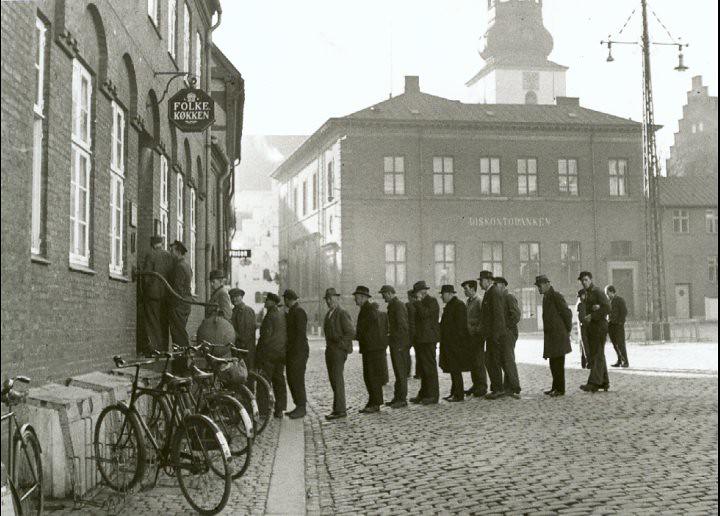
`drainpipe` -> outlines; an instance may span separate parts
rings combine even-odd
[[[218,19],[205,33],[204,64],[204,69],[203,74],[208,85],[208,91],[211,87],[211,48],[212,34],[221,22],[222,16],[222,10],[218,1],[216,4],[216,11],[218,15]],[[210,204],[206,196],[205,206],[205,289],[206,297],[210,292],[210,286],[208,276],[209,270],[214,264],[210,264],[211,256],[210,250],[211,246],[209,231],[210,225]],[[209,196],[210,188],[210,174],[212,170],[211,163],[211,127],[205,133],[205,164],[206,168],[205,181],[205,191],[207,196]]]

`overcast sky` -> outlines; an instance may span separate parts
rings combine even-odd
[[[311,134],[331,116],[343,116],[388,98],[389,93],[402,94],[405,75],[419,75],[422,91],[454,99],[465,99],[465,84],[484,64],[477,51],[486,28],[486,0],[365,0],[353,2],[341,0],[249,0],[223,2],[223,20],[213,39],[246,78],[245,134]],[[629,45],[614,48],[615,63],[606,63],[607,49],[598,43],[609,35],[624,40],[640,40],[640,0],[544,0],[544,23],[555,39],[551,60],[570,67],[567,73],[567,96],[578,96],[583,106],[639,120],[642,114],[640,49]],[[685,51],[686,72],[676,72],[677,52],[673,47],[653,47],[653,80],[657,123],[665,126],[658,139],[660,156],[666,156],[694,75],[702,75],[712,95],[717,95],[718,71],[718,6],[714,0],[649,0],[649,5],[674,37],[691,43]],[[671,37],[650,13],[651,37],[656,41],[668,41]],[[622,34],[618,33],[633,9],[638,8]]]

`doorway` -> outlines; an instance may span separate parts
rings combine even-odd
[[[612,270],[611,282],[615,287],[618,294],[620,296],[625,300],[628,312],[627,319],[634,319],[635,311],[634,300],[635,296],[634,287],[634,270],[627,268],[617,268]]]
[[[690,284],[675,284],[675,316],[679,319],[690,319]]]

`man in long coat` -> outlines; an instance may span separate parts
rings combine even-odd
[[[385,346],[382,340],[377,308],[375,304],[370,301],[371,294],[368,288],[364,286],[358,286],[353,293],[356,305],[360,307],[356,327],[356,338],[359,343],[359,349],[362,356],[363,376],[369,397],[367,405],[359,412],[366,414],[379,412],[380,407],[383,403],[383,369],[386,362]]]
[[[169,313],[169,294],[166,287],[160,279],[148,275],[143,282],[143,304],[144,326],[147,342],[141,351],[148,355],[155,351],[168,351]],[[151,236],[150,241],[151,249],[145,257],[142,268],[143,272],[155,272],[159,274],[170,284],[174,263],[174,259],[170,253],[162,248],[163,238],[159,236]]]
[[[507,331],[505,337],[505,355],[506,367],[512,368],[513,374],[509,375],[505,374],[503,382],[503,390],[508,393],[519,392],[519,374],[518,376],[515,355],[515,345],[519,336],[518,325],[521,319],[521,313],[517,299],[508,289],[508,281],[503,277],[495,277],[493,280],[495,287],[501,294],[503,298],[505,306],[505,322]],[[513,377],[518,378],[517,390],[515,392],[510,382]]]
[[[611,365],[611,367],[621,367],[625,368],[629,367],[625,336],[625,324],[628,313],[627,306],[623,298],[617,294],[616,288],[612,285],[608,285],[605,290],[610,303],[610,309],[608,327],[608,335],[617,355],[617,362]]]
[[[589,271],[582,271],[578,277],[586,291],[584,322],[587,324],[590,368],[590,374],[586,384],[579,386],[583,390],[589,392],[595,392],[600,389],[607,391],[610,387],[604,350],[608,328],[607,318],[610,308],[609,302],[603,291],[593,284],[592,275]]]
[[[414,284],[413,290],[418,298],[413,303],[416,314],[416,333],[415,338],[416,360],[416,368],[420,371],[421,381],[421,386],[417,396],[408,401],[427,405],[439,403],[439,387],[437,367],[437,344],[439,340],[439,320],[440,310],[438,302],[434,297],[428,295],[429,288],[425,281],[419,281]]]
[[[456,297],[454,285],[442,285],[440,294],[445,305],[440,323],[440,366],[443,371],[451,375],[451,394],[443,399],[452,402],[463,402],[465,395],[462,372],[470,371],[473,361],[473,356],[470,345],[470,338],[467,325],[467,310],[465,304]]]
[[[581,367],[584,369],[589,369],[590,367],[588,356],[588,352],[589,346],[587,334],[587,324],[584,319],[586,315],[585,310],[585,303],[586,293],[584,288],[578,291],[577,296],[578,299],[576,307],[578,318],[578,332],[581,350]]]
[[[269,380],[272,385],[275,397],[274,417],[282,419],[287,403],[287,396],[284,372],[287,344],[287,335],[285,315],[278,307],[280,300],[279,296],[273,293],[267,293],[265,303],[265,314],[260,329],[260,334],[257,346],[256,355],[257,366]]]
[[[209,274],[211,293],[208,303],[216,305],[217,306],[210,306],[205,308],[205,318],[219,314],[231,323],[233,307],[227,288],[224,284],[225,274],[222,270],[212,270]]]
[[[481,326],[486,346],[486,365],[491,385],[491,392],[486,395],[486,399],[497,399],[507,394],[518,396],[519,390],[519,383],[516,370],[511,367],[514,357],[509,356],[505,349],[509,344],[506,339],[507,329],[505,318],[506,311],[504,297],[494,283],[493,273],[489,271],[481,271],[479,278],[479,284],[485,291],[481,306],[480,326]],[[506,376],[506,383],[512,386],[511,392],[505,393],[503,385],[503,371]],[[513,392],[517,389],[517,393]]]
[[[185,299],[190,299],[193,297],[192,292],[192,281],[193,273],[190,265],[185,259],[187,250],[183,243],[177,240],[171,245],[171,250],[172,254],[175,259],[175,264],[172,274],[171,285],[177,294]],[[189,337],[186,326],[191,310],[190,304],[181,301],[170,295],[169,304],[169,309],[170,333],[173,343],[179,346],[186,347],[189,345]]]
[[[248,351],[244,359],[249,370],[255,369],[256,341],[256,332],[257,326],[256,319],[256,315],[253,309],[244,303],[245,291],[239,288],[234,288],[229,290],[229,294],[233,307],[231,322],[236,332],[235,347]]]
[[[409,334],[408,315],[405,306],[397,297],[395,289],[389,285],[383,285],[380,290],[380,294],[387,303],[388,329],[388,339],[391,361],[395,378],[393,399],[385,404],[393,408],[407,407],[407,355],[409,348]]]
[[[472,386],[464,393],[476,397],[484,397],[487,393],[488,388],[487,383],[487,373],[485,361],[485,347],[482,332],[480,325],[481,305],[481,299],[477,293],[478,285],[476,280],[467,280],[462,283],[462,287],[467,298],[467,324],[470,341],[473,352],[473,360],[471,372]]]
[[[340,296],[334,288],[327,288],[325,295],[325,300],[328,307],[323,326],[326,344],[325,359],[329,379],[333,393],[333,411],[324,418],[329,421],[346,417],[346,405],[344,375],[344,368],[347,357],[353,351],[352,342],[355,332],[349,313],[340,306]]]
[[[303,418],[306,414],[306,400],[305,377],[306,366],[309,355],[309,348],[307,336],[307,314],[298,302],[298,296],[292,289],[287,289],[283,294],[283,298],[288,310],[286,317],[287,335],[286,370],[287,380],[291,395],[295,404],[295,408],[287,414],[291,419]]]
[[[565,355],[571,352],[570,337],[572,326],[572,314],[563,296],[554,290],[548,278],[544,275],[536,276],[535,285],[543,297],[542,308],[544,343],[543,358],[548,359],[552,377],[552,388],[544,393],[554,397],[565,395],[565,375],[564,371]]]
[[[408,378],[409,377],[413,376],[412,371],[412,357],[410,352],[410,348],[414,347],[415,337],[416,332],[415,325],[416,314],[414,306],[412,302],[415,298],[415,293],[411,290],[407,291],[408,301],[405,305],[408,316],[408,323],[409,339],[410,345],[406,354]],[[417,371],[417,361],[416,363],[416,372],[413,378],[419,378]]]

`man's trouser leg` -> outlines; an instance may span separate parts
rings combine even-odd
[[[384,367],[383,360],[386,362],[384,350],[362,354],[363,368],[363,375],[368,395],[368,406],[379,406],[383,404],[383,394],[382,390],[384,373],[383,368]]]
[[[346,351],[333,347],[327,347],[325,353],[325,357],[329,380],[333,391],[333,413],[337,414],[346,412],[345,386],[344,381],[344,368],[347,356]]]
[[[589,377],[587,383],[598,386],[609,385],[607,366],[604,351],[604,346],[606,341],[607,329],[601,326],[597,328],[590,328],[588,332],[590,352],[590,362],[591,368]]]
[[[624,324],[609,324],[608,329],[608,334],[617,355],[617,361],[621,363],[626,363],[628,362],[625,338],[625,333]]]
[[[393,401],[407,401],[407,381],[408,373],[406,368],[407,366],[407,347],[397,348],[393,346],[390,346],[390,357],[395,379]]]
[[[565,380],[564,373],[565,355],[561,355],[563,356],[550,358],[549,362],[552,378],[552,390],[561,393],[565,393]]]
[[[150,348],[145,351],[149,354],[155,351],[168,351],[167,341],[168,321],[167,308],[164,300],[145,299],[143,304],[144,308],[144,314],[145,330],[149,343]]]
[[[454,398],[460,399],[464,399],[464,382],[462,372],[450,372],[451,380],[451,390],[450,395]]]
[[[295,407],[306,407],[305,373],[308,355],[304,354],[299,354],[294,356],[288,357],[286,369],[287,381]]]
[[[487,373],[485,360],[484,339],[479,336],[473,336],[475,346],[473,360],[473,366],[471,371],[472,387],[473,394],[483,395],[487,393],[488,386],[487,383]]]
[[[485,364],[490,381],[490,390],[493,392],[501,392],[504,390],[503,385],[503,380],[502,369],[500,364],[501,360],[501,344],[496,338],[487,338],[485,341],[486,349],[485,360]]]
[[[287,407],[287,391],[284,374],[284,364],[280,362],[272,362],[263,360],[260,364],[260,368],[265,374],[270,381],[272,386],[275,398],[275,413],[281,413],[285,411]]]
[[[405,350],[405,354],[404,352],[405,357],[407,378],[410,378],[412,375],[412,359],[410,351],[410,346],[408,346]]]
[[[423,399],[439,399],[439,385],[437,368],[436,343],[420,343],[416,349],[416,359],[421,368],[421,393],[418,395]]]
[[[173,344],[183,347],[187,347],[189,344],[189,336],[186,328],[188,319],[191,311],[190,306],[185,304],[176,304],[170,309],[169,320],[169,325],[170,333]]]
[[[501,362],[501,366],[504,376],[503,389],[512,393],[519,394],[521,391],[514,350],[516,338],[513,334],[508,333],[500,338]]]

